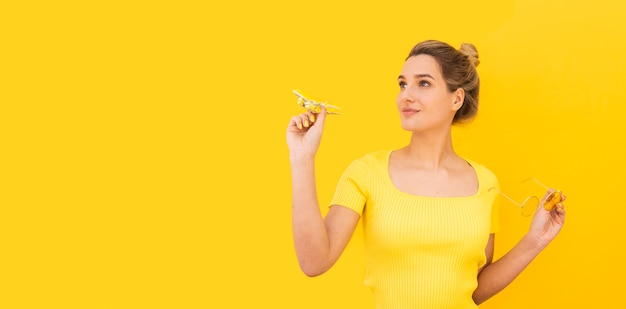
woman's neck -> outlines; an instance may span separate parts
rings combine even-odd
[[[413,133],[409,145],[402,149],[407,160],[409,160],[412,165],[427,169],[437,169],[448,166],[455,163],[459,159],[454,150],[450,131],[446,132],[438,132],[435,134]]]

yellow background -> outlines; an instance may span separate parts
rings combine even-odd
[[[342,107],[345,115],[329,117],[317,162],[318,192],[325,211],[339,176],[350,161],[373,150],[402,147],[409,135],[401,130],[395,109],[396,79],[406,54],[415,43],[432,37],[458,46],[463,42],[475,43],[480,54],[481,106],[477,120],[453,131],[457,152],[486,165],[498,175],[503,189],[517,198],[531,191],[518,182],[530,176],[563,190],[569,196],[567,223],[559,237],[511,285],[480,308],[618,308],[623,306],[625,243],[623,198],[625,143],[626,5],[613,1],[450,1],[354,2],[319,1],[169,1],[6,2],[0,5],[0,107],[0,180],[0,308],[374,308],[370,292],[363,285],[362,234],[358,231],[336,266],[321,277],[307,278],[299,271],[292,245],[290,214],[290,174],[284,132],[290,116],[300,112],[291,90],[297,88]],[[501,204],[501,230],[496,238],[496,256],[501,256],[523,236],[530,221],[511,204]]]

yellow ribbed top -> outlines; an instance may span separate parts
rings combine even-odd
[[[467,159],[477,174],[479,187],[475,196],[443,198],[415,196],[398,190],[393,184],[389,175],[388,166],[391,149],[372,153],[352,162],[341,177],[331,204],[347,207],[362,215],[366,258],[366,271],[365,284],[373,290],[378,309],[419,308],[477,308],[472,299],[472,295],[477,286],[477,270],[487,262],[484,251],[490,234],[498,230],[497,211],[494,191],[488,192],[490,187],[498,187],[497,177],[485,167]]]

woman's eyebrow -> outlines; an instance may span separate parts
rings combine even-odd
[[[414,77],[416,79],[427,77],[428,78],[435,80],[435,79],[432,75],[425,73],[421,74],[415,74]]]
[[[412,76],[416,79],[417,79],[426,77],[431,79],[436,80],[432,75],[425,73],[421,73],[423,74],[416,74]],[[406,78],[402,75],[400,75],[399,74],[398,79],[404,79]]]

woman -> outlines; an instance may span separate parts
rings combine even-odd
[[[450,130],[453,124],[469,120],[476,114],[478,105],[479,79],[476,70],[478,55],[473,45],[464,43],[459,50],[443,42],[429,40],[417,44],[406,59],[398,80],[400,89],[397,102],[402,128],[412,132],[409,144],[401,149],[374,152],[352,162],[342,176],[327,215],[322,217],[317,199],[314,172],[314,158],[321,139],[326,113],[324,109],[318,114],[306,113],[292,118],[286,131],[292,171],[293,209],[293,233],[297,257],[302,271],[309,276],[317,276],[328,270],[337,260],[349,241],[359,220],[363,219],[367,275],[364,283],[373,290],[378,308],[474,308],[507,286],[556,236],[563,226],[565,215],[563,200],[550,212],[538,206],[528,232],[515,247],[500,259],[492,262],[494,247],[494,234],[498,227],[494,188],[498,188],[497,178],[484,166],[455,154]]]

